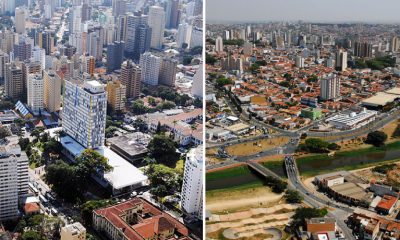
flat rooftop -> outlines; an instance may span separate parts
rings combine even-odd
[[[119,136],[107,139],[106,141],[114,145],[128,154],[132,156],[143,154],[148,152],[147,146],[152,138],[149,134],[145,134],[140,132],[134,132],[136,133],[126,134],[128,135]]]
[[[115,189],[121,189],[128,186],[136,185],[142,183],[148,179],[140,170],[131,164],[126,160],[113,151],[107,147],[103,146],[95,150],[108,159],[108,165],[112,166],[113,170],[109,172],[104,174],[104,179]],[[61,143],[63,146],[65,148],[75,156],[79,156],[85,149],[85,148],[69,136],[61,137]]]
[[[346,183],[338,185],[332,186],[331,189],[336,192],[344,196],[355,199],[359,200],[366,199],[368,195],[368,194],[365,189],[361,187],[354,183],[350,182],[346,182]]]

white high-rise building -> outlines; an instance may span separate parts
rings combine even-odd
[[[332,100],[337,99],[340,95],[340,79],[337,75],[333,74],[331,74],[323,77],[320,82],[320,94],[321,100]]]
[[[9,55],[1,50],[0,51],[0,79],[4,80],[6,72],[6,64],[9,63],[10,59],[9,60]]]
[[[190,41],[190,48],[192,48],[198,46],[202,46],[203,44],[203,30],[201,28],[197,28],[197,27],[192,29]]]
[[[202,219],[203,205],[203,200],[202,196],[203,190],[203,161],[204,163],[203,154],[203,146],[199,145],[198,147],[189,151],[186,157],[184,172],[183,182],[181,194],[181,205],[185,212],[195,215],[200,219]]]
[[[141,80],[144,83],[150,85],[154,85],[152,86],[158,85],[159,74],[162,60],[160,57],[153,55],[149,52],[146,52],[140,56],[140,66],[142,71]]]
[[[215,41],[215,51],[218,52],[223,52],[224,50],[223,45],[223,41],[222,37],[218,36]]]
[[[40,48],[39,46],[35,46],[34,48],[33,46],[31,57],[32,55],[31,60],[33,62],[40,62],[41,68],[42,70],[45,69],[45,49]]]
[[[72,79],[65,82],[65,89],[63,97],[62,122],[63,131],[74,139],[86,148],[92,148],[94,149],[104,145],[105,134],[107,99],[107,93],[104,85],[95,80],[91,81],[85,81],[81,79]]]
[[[188,45],[189,45],[191,37],[192,27],[192,26],[187,23],[182,23],[178,25],[177,40],[177,44],[178,48],[181,48],[184,43]]]
[[[341,71],[345,71],[347,68],[347,51],[346,51],[342,49],[338,49],[336,53],[336,67]]]
[[[22,8],[17,7],[15,10],[15,25],[16,33],[21,34],[25,34],[26,21],[25,18],[25,10]]]
[[[20,145],[11,145],[0,146],[0,200],[0,221],[12,219],[16,219],[19,215],[18,206],[18,200],[28,194],[28,184],[29,180],[28,169],[28,158],[25,153],[21,151]]]
[[[193,96],[202,99],[203,97],[203,63],[201,63],[198,70],[197,71],[193,78],[193,80],[191,92]]]
[[[27,99],[28,107],[36,114],[38,114],[42,109],[43,111],[43,103],[44,85],[43,78],[41,74],[30,74],[28,75],[27,84]]]
[[[151,6],[149,10],[148,20],[148,24],[151,29],[151,42],[150,44],[151,48],[160,49],[162,48],[163,39],[164,35],[165,19],[165,13],[163,8],[158,6]]]
[[[296,67],[300,68],[304,68],[305,64],[305,60],[302,56],[298,55],[297,57],[296,55],[295,63]]]
[[[2,12],[3,14],[7,13],[12,14],[15,12],[15,4],[16,0],[2,0],[1,2],[2,6],[1,4]]]

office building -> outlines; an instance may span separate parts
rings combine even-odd
[[[13,57],[11,58],[15,61],[17,60],[21,61],[24,61],[31,58],[32,49],[34,45],[34,41],[31,38],[20,35],[17,43],[14,44],[12,55]]]
[[[198,219],[202,219],[203,205],[203,200],[202,196],[203,190],[203,165],[204,161],[203,156],[203,149],[202,145],[200,145],[193,149],[187,154],[185,164],[183,182],[181,194],[181,205],[183,210],[187,213],[195,215]]]
[[[25,16],[25,9],[18,7],[15,10],[15,29],[16,33],[21,34],[25,34],[26,23]]]
[[[179,0],[169,0],[167,3],[167,13],[166,18],[167,16],[167,21],[166,23],[168,28],[177,28],[179,24],[180,18],[180,14],[179,4]]]
[[[23,79],[23,73],[21,68],[15,65],[15,63],[7,63],[6,65],[5,86],[5,96],[10,98],[16,101],[17,100],[24,99],[25,93],[25,85]]]
[[[105,90],[105,86],[94,80],[92,81],[84,81],[81,79],[72,79],[65,82],[65,88],[63,96],[62,123],[63,131],[84,147],[87,148],[97,148],[104,145],[106,116],[107,98],[107,94]]]
[[[2,14],[14,14],[16,5],[15,4],[15,0],[5,0],[1,1],[1,4]]]
[[[175,84],[176,75],[178,62],[176,59],[169,57],[164,57],[162,60],[160,70],[159,80],[159,84],[160,84],[173,87]]]
[[[128,60],[122,64],[120,80],[123,85],[126,86],[126,98],[137,98],[140,96],[141,80],[142,71],[140,66],[133,63],[132,61]]]
[[[39,62],[42,70],[45,69],[45,59],[46,53],[45,55],[45,50],[39,47],[40,46],[34,46],[32,50],[32,56],[30,60],[33,62]]]
[[[177,44],[178,48],[183,48],[183,44],[185,44],[187,48],[188,45],[189,47],[190,40],[191,38],[192,26],[187,23],[182,23],[180,24],[179,24],[177,36]]]
[[[127,11],[127,1],[125,0],[113,0],[112,3],[112,11],[113,15],[115,18],[116,19],[120,16],[125,14]]]
[[[136,12],[127,16],[126,27],[126,36],[125,55],[129,58],[133,59],[138,62],[141,54],[149,50],[151,41],[151,29],[148,25],[148,16],[144,15],[140,12]]]
[[[29,183],[28,168],[29,162],[25,152],[21,151],[20,145],[7,144],[9,145],[0,145],[0,182],[3,184],[0,184],[0,199],[3,201],[0,201],[0,221],[15,219],[19,216],[18,205],[20,199],[28,194],[28,181]]]
[[[323,77],[320,81],[320,96],[321,100],[334,100],[340,97],[340,80],[338,76],[334,74],[330,74]]]
[[[126,92],[127,90],[125,85],[121,84],[121,81],[117,80],[115,81],[111,81],[107,83],[107,101],[109,105],[110,105],[113,112],[121,112],[125,111],[126,97]]]
[[[44,105],[43,103],[44,93],[44,83],[43,78],[41,74],[29,74],[27,80],[27,103],[30,110],[36,115],[40,114],[43,109]]]
[[[215,41],[215,51],[218,52],[223,52],[224,50],[223,43],[223,41],[222,37],[218,36]]]
[[[86,238],[86,230],[84,226],[80,223],[79,222],[75,222],[75,223],[67,225],[61,228],[60,234],[61,240],[85,240]]]
[[[150,53],[151,52],[147,52],[143,54],[142,54],[140,58],[140,66],[142,71],[141,80],[143,83],[154,86],[158,85],[159,76],[161,64],[161,58]]]
[[[37,34],[37,38],[36,41],[37,45],[45,50],[46,55],[51,55],[52,52],[54,47],[54,38],[51,32],[49,31],[42,31]]]
[[[157,49],[161,49],[162,47],[163,40],[164,36],[165,18],[165,13],[163,8],[158,6],[151,6],[149,10],[148,23],[148,25],[151,29],[151,42],[150,44],[151,48]]]
[[[108,44],[107,49],[107,72],[112,72],[116,70],[121,69],[121,67],[123,60],[124,50],[125,46],[125,42],[117,42],[116,40],[116,42]]]
[[[193,80],[191,92],[193,96],[202,99],[203,97],[203,64],[202,62],[199,66],[199,68],[193,78]]]
[[[57,73],[53,70],[44,70],[43,72],[44,88],[44,94],[43,92],[44,97],[43,99],[44,103],[44,107],[50,112],[56,112],[60,110],[61,100],[61,79]]]

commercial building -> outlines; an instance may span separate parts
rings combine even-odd
[[[29,74],[28,76],[27,91],[27,100],[28,106],[30,109],[35,115],[40,114],[44,107],[43,101],[44,97],[44,83],[42,75],[38,74]]]
[[[16,66],[15,63],[7,63],[6,65],[5,86],[5,96],[10,98],[16,100],[24,99],[26,86],[23,80],[23,73],[21,69],[21,68]]]
[[[111,150],[115,151],[117,153],[125,159],[132,163],[138,161],[142,160],[147,155],[148,151],[147,147],[149,143],[152,138],[150,135],[140,132],[132,133],[107,139],[107,145],[109,145]]]
[[[140,12],[135,12],[135,13],[127,15],[126,24],[126,28],[125,53],[126,57],[133,59],[136,61],[140,59],[140,54],[142,54],[150,49],[151,37],[151,29],[148,25],[148,16],[144,15]]]
[[[108,72],[112,72],[116,70],[121,69],[121,66],[123,62],[123,57],[125,46],[125,42],[122,41],[118,42],[116,41],[113,43],[108,44],[107,49],[107,70]]]
[[[106,117],[107,97],[107,93],[105,90],[105,86],[94,80],[85,82],[81,79],[72,79],[65,82],[65,88],[63,96],[62,123],[64,132],[73,138],[83,146],[86,148],[97,148],[104,145]]]
[[[310,120],[315,120],[321,118],[322,116],[322,111],[320,109],[312,108],[308,108],[306,109],[302,109],[301,112],[301,116],[305,118],[312,119]]]
[[[133,240],[152,239],[188,240],[190,240],[188,230],[182,223],[165,213],[142,198],[134,198],[125,202],[105,208],[95,210],[93,213],[93,226],[96,231],[104,233],[106,238],[113,239]]]
[[[202,195],[203,191],[203,165],[204,161],[203,156],[203,147],[204,146],[200,145],[195,148],[190,150],[186,157],[184,172],[183,182],[181,194],[181,205],[184,211],[187,213],[195,215],[198,219],[202,220],[203,204],[203,199]]]
[[[17,218],[19,215],[18,207],[20,199],[28,194],[28,183],[29,179],[28,172],[28,167],[29,163],[28,158],[25,153],[21,149],[19,145],[15,144],[16,145],[11,144],[7,145],[0,145],[0,182],[2,183],[0,186],[0,199],[3,201],[0,201],[0,221],[8,220]]]
[[[44,103],[44,107],[50,112],[57,112],[60,110],[61,100],[61,79],[59,76],[55,71],[51,70],[44,70],[43,72],[44,88],[44,97],[43,99]]]
[[[67,225],[61,228],[60,234],[61,240],[85,240],[86,238],[86,229],[81,223],[77,222],[75,222],[75,223]]]
[[[116,81],[112,81],[107,83],[107,101],[109,105],[110,105],[113,112],[120,111],[122,112],[125,111],[126,97],[126,92],[127,90],[125,85],[121,84],[121,81],[117,80]]]
[[[25,34],[26,21],[25,18],[25,10],[22,8],[19,7],[15,8],[15,25],[16,33],[21,34]]]
[[[142,54],[140,58],[140,65],[142,72],[141,77],[141,81],[146,84],[154,86],[158,85],[161,63],[161,58],[150,53],[151,52],[147,52],[143,54]]]
[[[339,114],[329,118],[325,120],[334,127],[338,129],[344,130],[348,130],[358,128],[367,124],[370,122],[374,121],[378,113],[377,111],[369,110],[363,108],[360,112],[356,113],[357,112],[351,112],[348,114]]]
[[[330,74],[323,77],[320,81],[320,96],[321,100],[334,100],[340,97],[340,80],[338,76],[334,74]]]
[[[158,6],[151,6],[149,9],[148,24],[151,29],[151,45],[150,43],[151,48],[157,49],[161,49],[162,47],[163,40],[164,36],[165,18],[165,13],[163,8]]]
[[[138,98],[140,95],[141,84],[142,74],[142,70],[140,66],[133,63],[132,61],[128,60],[122,64],[121,71],[120,80],[122,84],[126,86],[126,98]]]

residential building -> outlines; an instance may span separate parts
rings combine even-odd
[[[21,34],[25,34],[26,21],[25,18],[25,9],[18,7],[16,8],[15,9],[15,27],[16,33]]]
[[[32,49],[34,45],[34,43],[33,39],[23,36],[25,35],[20,35],[18,39],[18,42],[14,44],[12,55],[12,58],[10,58],[14,61],[18,60],[20,61],[24,61],[31,58]]]
[[[336,65],[336,69],[338,69],[340,71],[345,71],[347,68],[347,52],[342,49],[340,49],[336,51],[336,62],[335,60]]]
[[[191,239],[189,236],[188,230],[184,225],[167,213],[162,211],[145,200],[141,198],[134,198],[125,202],[105,208],[98,209],[93,211],[93,226],[96,231],[104,233],[105,237],[112,239],[134,240],[149,239],[163,239],[178,240]]]
[[[218,36],[215,41],[215,51],[218,52],[223,52],[224,50],[223,43],[223,41],[222,37]]]
[[[19,216],[18,205],[20,199],[28,194],[28,181],[29,183],[28,168],[29,162],[25,152],[21,151],[20,145],[14,144],[16,145],[11,144],[7,145],[0,145],[0,182],[2,183],[0,186],[0,199],[3,199],[0,202],[0,221],[15,219]]]
[[[203,196],[202,198],[203,190],[203,165],[204,161],[203,154],[203,147],[204,146],[200,145],[195,148],[189,151],[186,157],[184,172],[183,182],[181,194],[181,205],[183,210],[187,213],[195,215],[198,219],[202,220],[203,204]]]
[[[372,44],[368,42],[362,42],[356,41],[354,44],[354,56],[358,57],[367,58],[371,58],[372,56]]]
[[[300,68],[304,68],[305,64],[305,59],[301,56],[296,56],[295,63],[296,67]]]
[[[187,23],[182,23],[178,25],[177,41],[177,45],[180,49],[184,44],[187,46],[189,46],[190,40],[191,38],[192,26]]]
[[[104,85],[94,80],[85,82],[81,79],[72,79],[65,82],[65,88],[63,96],[62,123],[63,131],[74,139],[80,144],[86,148],[97,148],[104,145],[105,133],[107,98],[107,93]]]
[[[81,223],[77,222],[75,222],[75,223],[67,225],[61,228],[60,234],[61,240],[85,240],[86,238],[86,229]]]
[[[44,70],[43,72],[44,88],[44,97],[43,99],[44,103],[44,107],[50,112],[57,112],[60,110],[61,100],[61,87],[62,83],[61,79],[57,73],[53,70]]]
[[[203,99],[203,63],[201,63],[193,78],[193,80],[191,92],[194,97],[198,98]]]
[[[175,59],[171,57],[164,57],[162,60],[160,70],[159,80],[159,84],[160,84],[173,87],[175,86],[175,82],[177,70],[178,61]]]
[[[151,30],[148,25],[148,16],[144,15],[140,12],[135,12],[135,13],[127,15],[126,22],[126,28],[125,53],[126,57],[134,59],[135,61],[139,60],[141,54],[149,50],[151,41]]]
[[[25,84],[23,80],[23,73],[21,69],[21,68],[16,66],[15,63],[7,63],[6,65],[5,86],[5,96],[15,100],[24,99],[25,93]]]
[[[126,86],[126,98],[138,98],[140,95],[141,84],[142,74],[142,70],[140,66],[136,64],[129,60],[123,63],[121,67],[121,71],[120,80],[122,84]]]
[[[113,112],[117,112],[118,111],[122,112],[125,111],[126,97],[126,86],[120,83],[122,82],[118,80],[115,81],[112,81],[107,83],[107,101],[109,105],[110,105]]]
[[[320,87],[321,85],[320,92],[320,96],[321,100],[334,100],[340,97],[340,80],[338,76],[334,74],[329,74],[331,75],[325,75],[320,81]]]
[[[43,78],[41,74],[30,74],[28,75],[27,88],[27,100],[28,106],[30,109],[35,115],[40,114],[43,109],[44,105],[43,103],[44,95],[44,83]]]
[[[143,83],[154,86],[158,85],[161,63],[161,58],[157,56],[156,56],[149,52],[145,52],[147,53],[142,54],[140,58],[140,66],[142,71],[141,80]]]

